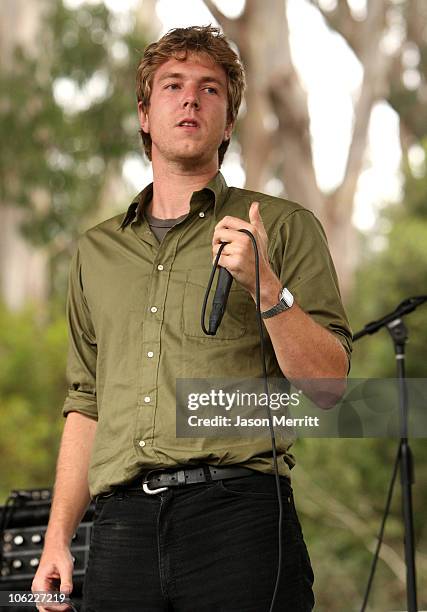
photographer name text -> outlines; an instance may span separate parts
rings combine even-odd
[[[215,428],[220,427],[269,427],[269,420],[267,417],[263,418],[246,418],[238,415],[234,418],[218,415],[211,417],[199,417],[195,415],[188,416],[188,425],[192,427],[211,427]],[[272,420],[273,426],[290,427],[319,427],[319,417],[308,416],[298,417],[292,417],[273,415]]]

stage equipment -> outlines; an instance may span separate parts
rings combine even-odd
[[[386,520],[389,512],[397,470],[400,465],[402,497],[402,506],[404,522],[404,538],[406,573],[406,583],[408,612],[417,612],[417,598],[413,519],[412,496],[411,487],[414,483],[414,462],[408,439],[408,402],[405,369],[405,346],[408,339],[408,330],[402,318],[427,301],[427,295],[422,295],[409,298],[401,302],[396,309],[379,320],[370,322],[352,337],[355,342],[367,334],[373,334],[383,327],[386,327],[393,341],[399,385],[399,406],[401,435],[398,447],[383,518],[378,538],[378,542],[372,564],[361,612],[365,611],[372,583],[382,541]]]
[[[4,506],[0,506],[0,535],[1,539],[0,554],[0,591],[31,591],[31,584],[38,567],[43,548],[52,499],[52,489],[44,489],[12,490]],[[72,538],[70,549],[74,561],[72,603],[78,608],[81,602],[82,586],[88,558],[94,507],[92,502],[88,507]],[[14,606],[13,611],[28,612],[29,608],[28,606]]]

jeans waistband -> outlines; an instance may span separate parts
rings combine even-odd
[[[266,476],[275,477],[273,475],[254,470],[237,465],[221,466],[214,466],[206,464],[201,464],[197,466],[182,466],[175,468],[164,468],[145,470],[128,482],[115,486],[112,492],[96,496],[96,500],[99,497],[108,497],[120,492],[131,491],[143,491],[147,494],[154,494],[162,492],[171,487],[179,487],[233,478],[238,478],[252,476]],[[286,479],[286,484],[290,484],[288,479]]]

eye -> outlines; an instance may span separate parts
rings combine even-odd
[[[164,89],[175,88],[179,87],[180,86],[176,83],[172,83],[167,85],[166,85]]]
[[[210,93],[217,94],[217,90],[213,87],[208,86],[208,87],[205,88],[205,90],[209,90]]]

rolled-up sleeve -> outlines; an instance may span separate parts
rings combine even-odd
[[[97,420],[98,416],[96,390],[96,378],[97,344],[88,304],[85,298],[82,277],[82,265],[80,251],[78,247],[72,258],[69,276],[69,280],[66,311],[67,317],[69,343],[68,347],[67,368],[66,372],[68,385],[68,393],[63,406],[62,413],[65,418],[69,412],[78,412]]]
[[[336,272],[329,250],[325,233],[320,223],[310,210],[300,209],[289,215],[286,222],[280,229],[279,235],[284,246],[280,276],[283,285],[287,286],[294,295],[300,307],[318,323],[330,331],[341,343],[346,352],[350,366],[352,347],[352,334],[346,313],[342,303]]]

